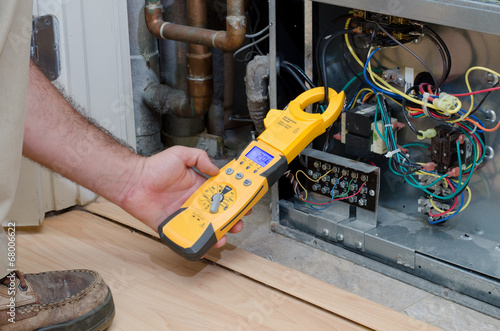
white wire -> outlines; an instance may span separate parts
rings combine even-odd
[[[233,53],[233,57],[237,57],[235,56],[244,50],[251,47],[260,42],[269,37],[269,34],[266,34],[266,35],[257,40],[242,47]]]
[[[253,38],[257,37],[261,35],[268,30],[269,30],[269,29],[271,25],[271,22],[269,25],[264,28],[260,31],[254,34],[246,34],[245,37],[248,38]]]

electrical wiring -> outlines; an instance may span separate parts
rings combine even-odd
[[[432,221],[430,217],[429,222],[429,224],[436,225],[434,224],[438,224],[444,222],[457,214],[458,214],[459,210],[463,209],[463,205],[464,199],[463,194],[461,194],[461,204],[458,209],[458,210],[455,211],[455,213],[447,217],[443,218],[433,221]]]
[[[487,93],[476,106],[471,113],[472,114],[473,114],[478,111],[486,100],[491,94],[494,91],[491,91]],[[495,87],[496,87],[500,85],[500,81],[499,81],[492,86]]]
[[[361,186],[359,188],[357,192],[349,196],[341,197],[334,199],[332,200],[335,201],[336,201],[348,199],[357,195],[361,192],[363,188],[366,184],[366,182],[363,182]]]
[[[447,62],[447,69],[442,81],[439,85],[439,86],[446,81],[450,73],[452,65],[452,60],[451,55],[448,48],[446,44],[443,40],[438,33],[429,26],[424,24],[423,27],[424,31],[430,32],[433,36],[434,37],[430,37],[428,33],[424,35],[435,43],[436,47],[441,48],[444,50],[446,56]]]
[[[468,92],[472,92],[471,86],[470,85],[469,76],[472,71],[479,70],[485,71],[490,73],[500,78],[500,74],[493,70],[483,67],[479,66],[475,66],[468,69],[465,74],[465,81],[467,89]],[[466,113],[462,115],[459,119],[450,121],[454,123],[458,122],[467,117],[471,114],[474,108],[474,96],[472,93],[470,96],[470,106]]]
[[[320,208],[315,207],[314,205],[320,205],[320,203],[309,203],[312,208],[316,210],[323,210],[327,208],[333,203],[334,199],[333,191],[334,191],[340,180],[340,177],[336,182],[331,190],[332,194],[332,196],[329,202],[327,203],[323,203],[325,204],[324,207]]]
[[[287,66],[288,66],[294,70],[309,84],[310,88],[315,88],[316,86],[312,81],[305,73],[300,67],[292,63],[285,60],[281,60],[283,61],[280,61],[280,66],[281,64]]]
[[[407,184],[421,191],[427,196],[426,213],[430,224],[438,224],[450,219],[463,211],[470,205],[472,197],[471,178],[484,163],[487,150],[485,143],[485,133],[494,132],[500,128],[500,121],[486,126],[481,122],[482,116],[473,116],[479,110],[486,100],[494,91],[500,91],[500,81],[491,87],[472,91],[471,85],[471,74],[475,71],[482,71],[500,77],[496,71],[484,67],[476,66],[468,68],[464,75],[466,90],[449,92],[443,86],[451,73],[452,60],[450,52],[444,41],[431,27],[421,24],[421,29],[411,29],[410,35],[420,36],[428,39],[437,50],[437,61],[442,60],[442,66],[434,73],[427,62],[402,42],[409,42],[408,37],[396,37],[396,31],[401,35],[408,32],[393,25],[389,27],[370,20],[362,26],[358,24],[354,30],[351,24],[353,17],[347,17],[344,28],[331,36],[344,35],[340,45],[343,58],[353,75],[342,89],[350,94],[344,112],[370,100],[371,96],[376,95],[376,107],[373,120],[373,142],[377,138],[382,139],[390,171],[403,178]],[[381,52],[386,44],[402,48],[420,62],[432,78],[430,83],[423,83],[403,90],[382,77],[381,64],[385,62],[385,52]],[[411,147],[423,148],[434,153],[438,150],[433,139],[433,149],[426,143],[416,141],[400,146],[396,143],[396,129],[388,105],[392,107],[396,104],[400,106],[408,128],[421,140],[433,138],[437,135],[450,134],[453,145],[442,148],[451,149],[453,161],[448,161],[434,156],[430,158],[437,164],[421,162],[422,154],[411,156],[406,148]],[[327,48],[331,41],[322,37],[317,46],[318,61],[321,79],[327,87],[326,56]],[[439,127],[420,130],[423,118],[429,118],[439,123]],[[303,201],[315,206],[327,206],[337,199],[347,198],[347,192],[345,197],[332,197],[326,202]],[[358,46],[358,40],[352,33],[363,33],[363,49]],[[474,104],[474,98],[481,94],[484,95],[480,101]],[[362,73],[357,72],[355,62],[362,68]],[[296,185],[305,190],[300,182]],[[362,84],[353,84],[358,79]]]
[[[324,97],[323,104],[327,104],[328,96],[328,86],[327,79],[326,56],[326,51],[331,42],[338,37],[349,33],[353,33],[355,31],[351,29],[347,29],[338,31],[333,34],[323,38],[324,44],[322,41],[320,48],[319,58],[321,61],[319,68],[321,77],[324,87]]]
[[[305,193],[305,198],[303,199],[307,200],[307,191],[298,178],[298,174],[301,173],[309,180],[313,182],[317,182],[330,173],[333,170],[330,170],[317,179],[313,179],[308,176],[304,171],[300,170],[298,170],[295,175],[295,179],[299,185]]]
[[[291,75],[299,86],[300,86],[303,91],[307,91],[309,88],[305,85],[304,81],[293,68],[293,67],[286,65],[283,61],[281,62],[280,63],[280,68],[283,69]]]
[[[246,34],[245,37],[248,38],[254,38],[258,37],[267,31],[271,27],[272,23],[269,24],[264,28],[258,32],[253,34]]]
[[[255,45],[268,38],[269,38],[269,34],[267,34],[257,40],[250,43],[240,48],[236,51],[233,54],[233,58],[236,58],[237,54],[238,54],[247,49]]]
[[[377,26],[383,33],[397,44],[408,52],[418,60],[426,69],[430,74],[431,75],[434,82],[434,85],[436,88],[439,87],[438,81],[432,71],[426,63],[415,53],[398,40],[391,35],[393,34],[390,33],[385,29],[377,22],[374,22]]]

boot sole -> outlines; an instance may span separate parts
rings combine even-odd
[[[34,331],[80,331],[84,330],[91,331],[102,331],[107,329],[111,324],[113,320],[115,312],[114,304],[111,292],[108,286],[108,294],[103,302],[97,307],[85,315],[73,320],[55,325],[50,326],[37,329]]]

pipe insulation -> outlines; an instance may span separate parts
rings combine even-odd
[[[128,0],[127,5],[129,28],[129,37],[132,80],[132,84],[137,153],[141,155],[148,156],[156,153],[162,150],[163,146],[161,142],[161,122],[160,115],[150,111],[143,101],[143,92],[148,85],[159,82],[159,58],[157,44],[155,39],[149,32],[146,24],[143,18],[144,4],[144,0]]]
[[[248,64],[246,68],[246,74],[245,78],[247,99],[247,103],[250,116],[256,128],[258,134],[262,133],[265,129],[263,121],[269,109],[269,95],[268,91],[269,85],[269,61],[268,56],[255,56]]]

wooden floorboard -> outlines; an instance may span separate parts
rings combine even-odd
[[[226,245],[224,248],[210,251],[205,258],[234,271],[244,275],[252,279],[317,307],[374,330],[437,330],[437,328],[373,302],[294,270],[280,265],[230,245]],[[157,237],[157,233],[116,206],[100,198],[98,201],[87,206],[87,210],[119,222],[153,236]]]
[[[18,228],[16,240],[17,246],[17,267],[26,272],[37,272],[49,270],[79,269],[84,268],[98,271],[111,288],[116,306],[116,316],[110,331],[123,330],[366,330],[359,325],[311,304],[206,260],[195,262],[185,261],[156,240],[148,236],[84,211],[71,211],[45,220],[39,228]]]

